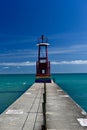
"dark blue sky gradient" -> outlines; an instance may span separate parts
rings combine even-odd
[[[86,16],[87,6],[87,1],[85,0],[81,1],[83,0],[62,0],[61,1],[57,0],[53,1],[54,0],[31,0],[33,1],[27,0],[14,0],[16,1],[8,0],[4,0],[1,2],[0,0],[0,18],[0,29],[2,33],[14,34],[36,35],[36,34],[40,35],[41,33],[41,32],[49,34],[52,34],[60,32],[64,32],[80,31],[84,31],[84,29],[87,29],[87,24],[86,26],[87,20]]]

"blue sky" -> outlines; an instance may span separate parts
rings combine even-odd
[[[5,74],[14,73],[35,73],[35,63],[37,59],[37,45],[36,47],[38,37],[43,34],[47,37],[48,37],[50,45],[48,49],[49,53],[49,59],[51,62],[51,73],[87,73],[87,0],[31,0],[2,0],[4,1],[0,1],[0,73],[2,74],[7,73]]]

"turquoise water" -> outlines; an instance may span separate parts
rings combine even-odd
[[[87,113],[87,74],[56,74],[51,77],[55,78],[55,82],[60,85],[60,87],[72,97],[72,99],[74,99]]]
[[[11,104],[19,97],[34,83],[35,79],[35,75],[31,74],[24,74],[20,75],[22,74],[18,75],[0,75],[0,113],[1,113]],[[87,113],[87,74],[54,74],[53,73],[52,78],[55,78],[55,82],[60,85],[60,87],[70,95]]]
[[[34,75],[0,75],[0,113],[1,113],[11,104],[19,97],[31,86],[34,81],[35,77]]]

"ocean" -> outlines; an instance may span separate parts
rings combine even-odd
[[[7,75],[3,74],[3,76],[1,73],[0,78],[0,113],[1,113],[10,105],[19,97],[34,83],[35,79],[35,75],[33,74],[12,74]],[[64,91],[70,95],[73,100],[75,100],[87,113],[87,74],[52,74],[52,77],[55,81]]]

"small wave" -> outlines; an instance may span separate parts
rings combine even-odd
[[[25,85],[27,83],[25,82],[22,84]]]

